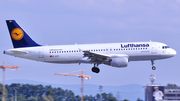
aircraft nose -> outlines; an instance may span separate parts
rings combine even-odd
[[[175,56],[177,53],[173,48],[171,51],[171,55]]]

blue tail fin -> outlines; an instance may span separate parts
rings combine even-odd
[[[17,24],[15,20],[6,20],[7,25],[9,30],[10,35],[14,48],[26,47],[41,46],[38,44],[29,37],[31,36],[27,36],[29,35]]]

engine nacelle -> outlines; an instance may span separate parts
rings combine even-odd
[[[116,67],[127,67],[128,63],[128,57],[115,57],[110,59],[112,60],[110,61],[111,65],[111,66]]]

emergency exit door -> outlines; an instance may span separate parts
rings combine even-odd
[[[38,51],[39,51],[38,56],[38,58],[44,58],[44,52],[43,48],[39,48]]]
[[[157,52],[156,44],[152,43],[151,46],[151,52],[152,54],[156,54]]]

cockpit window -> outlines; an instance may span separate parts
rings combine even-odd
[[[171,48],[169,46],[162,46],[162,50],[163,49]]]

